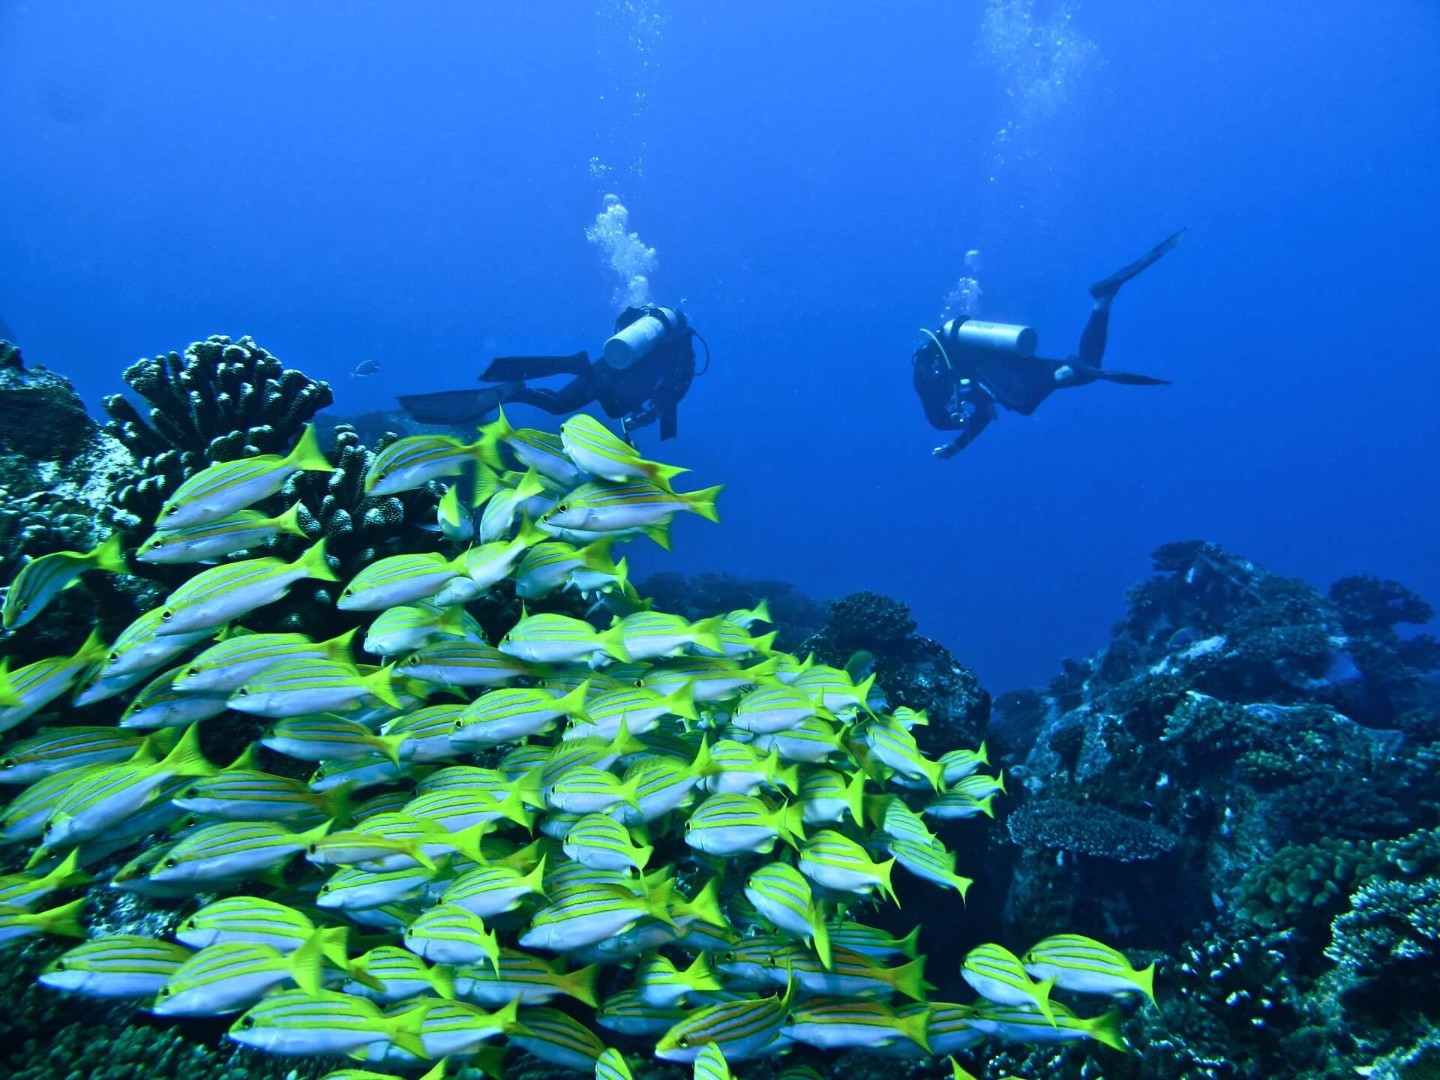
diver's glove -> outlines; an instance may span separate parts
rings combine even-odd
[[[958,440],[953,442],[939,446],[933,449],[932,455],[938,459],[947,460],[958,454],[963,447],[963,443]]]

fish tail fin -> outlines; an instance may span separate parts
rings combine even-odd
[[[79,853],[80,849],[77,847],[72,849],[56,867],[46,875],[45,883],[49,888],[58,889],[76,887],[90,883],[94,878],[79,866]],[[1152,975],[1154,965],[1150,968]]]
[[[307,535],[300,522],[300,512],[303,504],[298,501],[272,521],[277,531],[282,534],[303,537]]]
[[[322,957],[341,970],[354,973],[348,952],[348,943],[349,927],[344,926],[320,928],[317,932],[319,953]]]
[[[331,570],[325,552],[325,540],[323,537],[304,552],[291,566],[304,572],[305,577],[312,579],[338,583],[342,580]]]
[[[568,973],[562,980],[564,992],[584,1004],[593,1008],[597,1007],[598,1001],[596,990],[600,964],[592,964]]]
[[[1153,982],[1156,968],[1156,964],[1152,962],[1147,968],[1136,973],[1136,985],[1152,1004],[1156,1004],[1153,987]]]
[[[286,464],[296,469],[304,471],[333,472],[334,467],[322,452],[315,427],[313,423],[307,423],[296,446],[285,458]]]
[[[924,978],[924,957],[918,957],[893,970],[893,986],[897,992],[918,1001],[924,1001],[926,992],[930,985]]]
[[[833,969],[833,950],[830,938],[828,925],[820,908],[817,904],[812,910],[811,920],[812,940],[813,947],[823,966],[828,971]]]
[[[396,693],[393,682],[395,664],[391,663],[362,678],[362,683],[369,693],[393,709],[402,709],[403,705]],[[394,738],[396,747],[405,740],[403,736],[385,737]]]
[[[1122,1015],[1119,1009],[1112,1009],[1101,1016],[1088,1020],[1083,1024],[1083,1028],[1090,1037],[1103,1044],[1121,1052],[1128,1052],[1129,1048],[1120,1030]]]
[[[299,988],[311,995],[319,994],[323,989],[323,977],[322,962],[325,930],[317,928],[288,958],[289,974]]]
[[[896,1020],[896,1029],[917,1044],[929,1054],[931,1050],[928,1039],[928,1031],[932,1010],[928,1008]]]
[[[685,502],[691,510],[707,520],[719,524],[719,516],[715,504],[717,498],[725,485],[716,485],[712,487],[691,492],[683,496]]]
[[[174,776],[187,776],[208,777],[217,775],[220,771],[204,756],[199,739],[199,724],[190,724],[174,747],[153,767]]]
[[[99,571],[124,574],[129,572],[125,559],[123,537],[117,532],[112,534],[85,556],[91,564],[91,569]]]
[[[79,920],[80,913],[87,901],[85,897],[64,905],[38,913],[33,917],[35,925],[44,932],[50,934],[84,939],[87,935]]]
[[[863,769],[857,769],[852,775],[845,788],[845,800],[855,824],[863,828],[864,822],[864,793],[867,775]]]

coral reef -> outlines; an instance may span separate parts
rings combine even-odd
[[[295,445],[302,427],[334,400],[329,387],[283,365],[248,336],[235,341],[220,334],[190,345],[184,353],[139,360],[124,371],[125,382],[150,406],[145,417],[125,395],[111,395],[102,402],[111,419],[106,429],[136,456],[139,476],[115,492],[115,502],[138,522],[152,523],[161,504],[184,480],[208,464],[268,453],[283,453]]]
[[[26,368],[18,349],[4,342],[6,347],[0,357],[0,455],[15,455],[37,462],[61,462],[78,453],[91,438],[97,428],[69,380],[42,367]]]

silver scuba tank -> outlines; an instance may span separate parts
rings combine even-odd
[[[1000,323],[968,318],[957,318],[946,322],[941,328],[941,339],[959,345],[1012,353],[1025,358],[1035,354],[1039,336],[1034,329],[1024,325]]]
[[[683,328],[686,324],[684,315],[671,308],[653,307],[647,313],[610,337],[605,343],[603,353],[605,362],[613,368],[624,369],[631,366],[646,354],[673,328]]]

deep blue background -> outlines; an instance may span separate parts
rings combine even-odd
[[[658,249],[657,300],[685,300],[716,362],[683,406],[679,441],[645,448],[694,467],[696,485],[726,481],[721,528],[686,522],[672,558],[639,544],[644,569],[716,570],[789,579],[823,597],[871,587],[907,599],[922,624],[997,690],[1045,680],[1061,658],[1097,648],[1158,543],[1211,538],[1278,571],[1321,584],[1350,573],[1384,574],[1440,599],[1436,335],[1425,307],[1437,294],[1440,16],[1430,2],[1091,0],[1056,23],[1057,5],[1035,0],[1032,58],[1097,53],[1049,75],[996,61],[984,16],[1024,14],[1022,2],[710,3],[416,2],[0,2],[0,309],[31,360],[70,374],[95,409],[129,362],[213,333],[251,334],[288,364],[333,381],[342,412],[382,407],[398,392],[465,385],[493,353],[598,348],[612,317],[612,280],[583,236],[606,188],[620,192],[642,237]],[[1185,244],[1119,296],[1107,363],[1175,379],[1172,388],[1091,387],[1055,396],[1031,419],[1005,415],[963,456],[942,464],[909,385],[909,355],[958,276],[967,247],[983,250],[983,316],[1033,323],[1047,355],[1070,352],[1088,308],[1085,286],[1184,224]],[[369,380],[346,377],[352,364],[373,357],[385,370]],[[586,165],[597,154],[618,171],[602,187]]]

